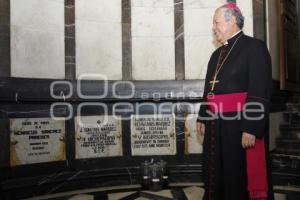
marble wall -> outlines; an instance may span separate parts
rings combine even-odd
[[[207,66],[211,54],[219,45],[214,39],[212,31],[212,24],[214,12],[216,8],[226,3],[226,0],[214,0],[210,1],[200,0],[184,0],[184,10],[185,44],[185,73],[186,79],[204,79],[206,74]],[[248,35],[253,35],[253,20],[252,1],[241,0],[236,3],[241,9],[246,19],[245,24],[243,31]]]
[[[244,27],[243,29],[244,33],[250,36],[253,36],[253,4],[251,0],[236,0],[237,5],[239,6],[245,18]]]
[[[212,25],[214,12],[216,8],[220,6],[226,2],[226,0],[214,0],[210,1],[200,0],[184,0],[184,15],[185,55],[185,79],[204,79],[206,74],[207,66],[211,53],[216,49],[218,45],[213,36],[212,29]]]
[[[175,80],[175,69],[179,67],[175,62],[176,40],[184,38],[184,47],[182,67],[186,80],[197,79],[204,79],[210,54],[220,45],[214,40],[212,32],[212,20],[215,9],[226,2],[226,0],[177,0],[131,0],[130,21],[131,48],[132,54],[124,59],[124,52],[129,50],[124,49],[122,35],[122,0],[91,0],[87,1],[75,0],[75,55],[74,64],[77,78],[86,74],[95,74],[87,79],[98,79],[97,74],[105,75],[108,80],[123,80],[124,69],[129,70],[133,80]],[[64,20],[64,0],[25,0],[21,1],[11,0],[11,72],[13,77],[46,78],[58,78],[65,79],[67,70],[65,65]],[[241,8],[246,18],[244,32],[249,35],[253,35],[253,23],[252,0],[238,0],[237,3]],[[183,4],[183,25],[175,30],[175,11],[176,4]],[[131,60],[130,65],[127,69],[122,59]]]
[[[132,58],[132,72],[134,80],[175,80],[175,55],[174,32],[174,4],[173,0],[166,0],[162,1],[156,0],[132,0]]]
[[[59,78],[64,79],[65,75],[64,44],[64,0],[58,0],[12,0],[10,1],[11,15],[11,76],[14,77],[39,78]]]
[[[122,47],[121,4],[121,0],[84,0],[76,0],[75,3],[76,50],[76,75],[77,79],[80,75],[89,74],[101,74],[106,76],[110,80],[122,80]],[[88,79],[97,79],[96,76],[89,77],[84,77]]]

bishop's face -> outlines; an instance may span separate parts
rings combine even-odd
[[[226,21],[224,17],[224,10],[220,9],[217,9],[214,15],[213,22],[213,31],[217,41],[221,43],[223,43],[227,41],[231,36],[232,30],[232,17],[230,20]]]

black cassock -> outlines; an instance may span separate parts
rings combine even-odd
[[[246,113],[250,117],[256,117],[264,115],[258,120],[250,120],[243,116],[235,117],[239,111],[225,112],[221,114],[226,117],[231,117],[235,119],[224,119],[220,117],[216,119],[206,119],[212,115],[208,112],[209,106],[205,105],[201,105],[199,113],[198,121],[205,123],[206,127],[203,148],[203,167],[203,175],[205,186],[205,195],[204,199],[215,200],[249,200],[247,169],[246,150],[241,146],[242,132],[253,134],[259,139],[264,138],[264,142],[268,141],[268,118],[270,103],[270,96],[272,80],[271,69],[271,59],[267,48],[264,42],[254,38],[247,36],[240,32],[232,38],[228,40],[228,45],[224,45],[216,50],[212,55],[209,61],[203,98],[205,103],[208,101],[207,97],[210,93],[212,88],[211,80],[212,82],[217,67],[224,61],[217,76],[213,92],[214,95],[226,95],[246,93],[245,103],[259,103],[260,107],[253,105],[247,107],[255,110],[263,107],[264,112],[258,112]],[[268,179],[268,199],[272,199],[271,181]],[[267,173],[269,178],[270,170]],[[267,150],[268,145],[264,146]],[[223,51],[221,57],[220,56],[221,51]]]

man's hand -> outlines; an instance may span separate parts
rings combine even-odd
[[[248,149],[246,148],[251,148],[255,146],[255,139],[256,139],[255,135],[250,134],[246,132],[243,132],[242,137],[242,144],[243,148]]]
[[[199,136],[204,136],[205,132],[205,124],[200,122],[197,122],[196,126],[197,134],[201,135]]]

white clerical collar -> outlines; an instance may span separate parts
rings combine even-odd
[[[229,38],[226,42],[225,40],[224,45],[227,45],[228,44],[228,40],[236,36],[238,34],[243,30],[239,30],[239,31],[235,33],[235,34],[231,36],[231,38]]]

